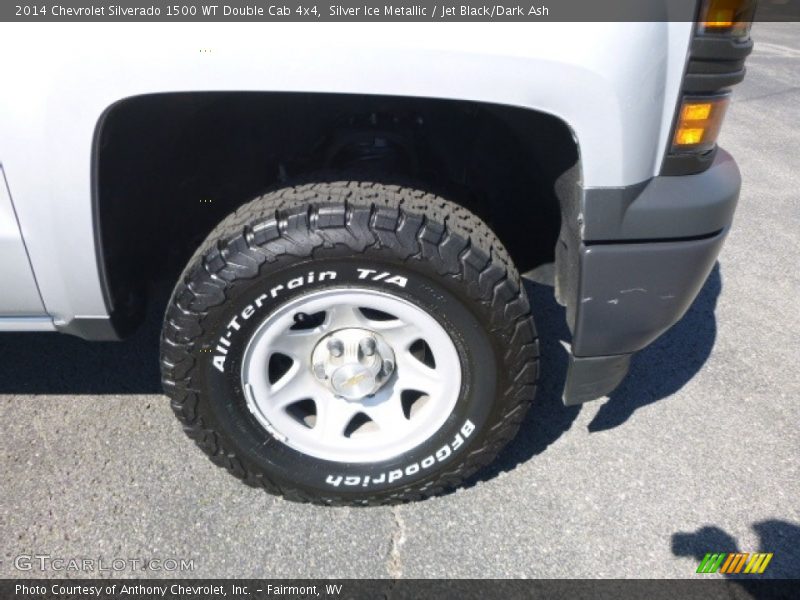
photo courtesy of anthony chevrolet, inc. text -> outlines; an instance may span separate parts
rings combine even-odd
[[[30,0],[9,0],[0,11],[0,600],[461,600],[553,598],[584,600],[800,600],[800,0]]]

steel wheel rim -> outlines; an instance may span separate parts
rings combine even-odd
[[[295,450],[319,459],[348,463],[378,462],[399,456],[430,439],[451,415],[460,394],[462,369],[459,355],[450,337],[439,322],[426,311],[405,299],[382,291],[358,288],[335,288],[303,295],[281,306],[264,319],[248,342],[242,362],[241,378],[248,408],[260,424],[276,438]],[[321,341],[333,333],[357,328],[372,332],[391,347],[396,364],[393,372],[373,395],[356,400],[338,397],[328,383],[315,375],[312,356]],[[297,325],[297,314],[311,315],[308,326]]]

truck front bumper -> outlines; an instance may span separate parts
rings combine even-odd
[[[608,395],[626,376],[632,355],[651,343],[683,316],[701,289],[714,265],[730,226],[740,190],[741,181],[738,169],[731,156],[719,149],[712,167],[700,174],[677,177],[656,177],[645,184],[624,188],[583,191],[584,228],[577,255],[577,267],[570,270],[568,306],[571,310],[572,348],[563,399],[568,406]]]

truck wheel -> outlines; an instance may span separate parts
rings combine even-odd
[[[173,293],[166,314],[161,347],[162,381],[186,433],[218,464],[246,482],[293,500],[333,504],[381,504],[419,499],[450,489],[491,461],[516,432],[536,389],[538,348],[533,322],[521,280],[498,239],[482,221],[459,205],[418,189],[360,181],[330,181],[283,188],[251,201],[221,222],[191,259]]]

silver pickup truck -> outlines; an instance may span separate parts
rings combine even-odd
[[[539,351],[534,319],[520,273],[553,263],[556,299],[565,307],[571,342],[563,398],[570,405],[605,396],[625,378],[631,358],[682,317],[712,269],[732,220],[741,184],[733,158],[715,145],[732,87],[744,77],[753,5],[749,0],[702,0],[694,22],[571,23],[469,23],[168,24],[4,24],[0,30],[4,94],[0,94],[0,331],[57,331],[91,340],[121,340],[139,326],[153,282],[168,280],[174,289],[164,311],[160,356],[164,389],[186,432],[213,460],[247,483],[291,499],[331,504],[372,504],[419,499],[457,486],[492,459],[515,434],[536,391]]]

